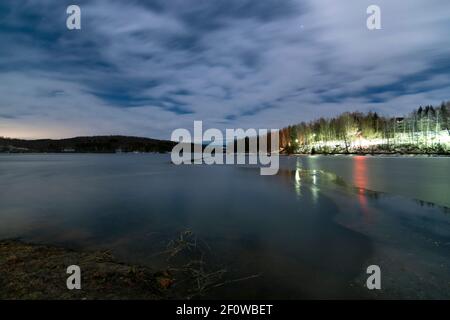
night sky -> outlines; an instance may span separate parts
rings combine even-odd
[[[1,0],[0,5],[0,136],[27,138],[56,138],[83,135],[114,134],[132,135],[168,139],[174,128],[192,129],[194,120],[204,120],[204,127],[224,128],[276,128],[320,117],[330,117],[345,111],[376,111],[386,115],[403,115],[424,104],[437,104],[450,98],[450,0],[251,0],[170,0],[132,1],[92,0],[88,1],[42,0],[37,1]],[[366,9],[372,3],[381,6],[382,30],[369,31],[366,26]],[[74,3],[81,7],[81,30],[67,30],[66,25],[66,7]]]

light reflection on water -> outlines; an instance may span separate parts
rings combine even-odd
[[[353,156],[354,172],[354,186],[358,188],[358,198],[364,217],[365,223],[371,223],[371,217],[366,194],[365,195],[369,182],[368,184],[367,162],[366,163],[367,158],[363,156]]]

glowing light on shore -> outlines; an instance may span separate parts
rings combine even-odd
[[[396,133],[394,137],[386,138],[366,138],[360,135],[349,135],[349,141],[340,140],[318,141],[312,141],[315,135],[311,135],[311,143],[303,146],[307,146],[311,148],[320,149],[327,148],[331,150],[338,149],[367,149],[376,148],[377,146],[390,145],[397,147],[408,146],[414,146],[418,148],[440,145],[444,147],[444,149],[450,150],[450,133],[446,130],[442,130],[437,132],[433,131],[427,132],[417,132],[413,135],[409,133]]]

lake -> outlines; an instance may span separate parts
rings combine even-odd
[[[450,161],[448,157],[281,156],[279,175],[262,177],[255,166],[176,166],[170,163],[170,155],[150,154],[1,154],[0,159],[0,238],[19,238],[31,242],[60,245],[80,249],[107,249],[124,262],[146,265],[156,269],[176,265],[177,261],[167,258],[167,247],[188,229],[207,252],[205,256],[210,270],[226,270],[218,285],[206,292],[204,298],[257,299],[398,298],[450,298]],[[381,267],[382,291],[366,289],[367,267],[374,264]]]

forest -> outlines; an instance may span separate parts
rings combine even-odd
[[[32,140],[12,139],[0,137],[0,152],[25,153],[34,152],[43,153],[41,152],[60,153],[109,153],[132,152],[158,152],[163,153],[171,151],[175,143],[170,141],[158,140],[146,138],[122,136],[95,136],[91,137],[79,137],[67,139],[52,140],[48,139]]]
[[[450,101],[444,102],[439,106],[421,106],[409,114],[403,117],[386,117],[373,112],[364,113],[358,112],[347,112],[333,118],[321,118],[308,123],[303,122],[298,124],[289,126],[280,130],[280,151],[287,154],[300,153],[320,153],[324,154],[357,153],[397,153],[420,154],[450,154]]]

